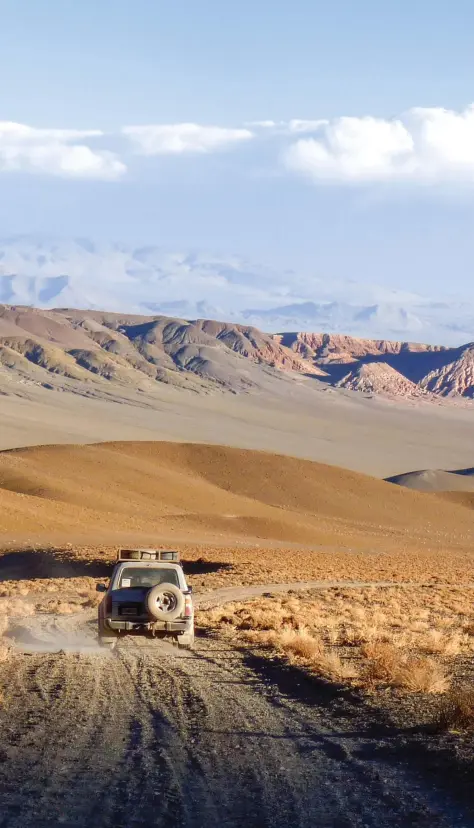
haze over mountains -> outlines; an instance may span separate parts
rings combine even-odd
[[[289,298],[306,302],[303,279],[286,273],[285,280],[269,271],[245,269],[240,262],[186,255],[172,257],[155,248],[131,251],[119,246],[98,249],[86,240],[57,244],[24,239],[3,245],[1,258],[0,351],[0,442],[2,448],[38,443],[158,439],[228,444],[244,448],[262,448],[386,476],[417,468],[459,468],[474,462],[465,452],[472,443],[471,401],[474,397],[474,344],[449,344],[449,337],[437,340],[442,344],[418,344],[409,336],[371,338],[299,328],[270,333],[232,319],[260,306],[260,312]],[[230,310],[221,316],[204,303],[206,295]],[[356,301],[359,288],[348,283],[344,303]],[[145,315],[132,310],[153,305]],[[24,306],[51,305],[57,309]],[[319,283],[321,290],[336,290]],[[167,315],[156,309],[167,306]]]
[[[48,308],[70,307],[149,315],[159,314],[188,319],[203,318],[223,319],[272,331],[324,331],[345,333],[357,336],[458,345],[474,338],[474,302],[423,296],[382,286],[364,284],[363,278],[338,281],[316,274],[317,266],[311,274],[262,267],[235,256],[217,256],[187,251],[170,252],[156,246],[133,246],[121,244],[98,244],[88,239],[58,240],[32,236],[19,236],[0,239],[0,302]]]

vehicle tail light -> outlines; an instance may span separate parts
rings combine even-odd
[[[185,597],[185,610],[184,614],[185,618],[189,618],[192,617],[192,601],[191,596],[187,595]]]

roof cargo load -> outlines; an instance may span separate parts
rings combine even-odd
[[[146,549],[120,549],[118,553],[118,561],[136,561],[140,560],[147,561],[166,561],[179,562],[179,551]]]

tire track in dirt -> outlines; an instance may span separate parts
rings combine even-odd
[[[298,698],[297,686],[288,694],[266,673],[225,641],[198,639],[195,654],[179,651],[169,645],[130,638],[120,642],[114,654],[94,650],[94,638],[85,615],[45,622],[44,640],[53,632],[64,642],[69,631],[78,625],[90,649],[78,654],[69,652],[18,654],[2,668],[4,703],[0,710],[0,732],[3,736],[0,752],[0,828],[86,828],[165,828],[213,828],[219,826],[255,828],[374,828],[413,825],[435,828],[472,825],[451,803],[441,802],[401,765],[362,761],[359,756],[365,741],[350,725],[333,724],[316,690],[311,705]],[[39,618],[24,621],[34,630]]]
[[[391,587],[432,586],[431,582],[395,581],[380,581],[314,580],[312,581],[305,581],[278,583],[257,584],[241,586],[222,587],[209,592],[197,593],[194,598],[195,607],[201,609],[209,609],[235,601],[246,601],[267,594],[279,594],[294,591],[319,590],[323,591],[334,588],[347,589],[360,589],[372,587],[385,589]],[[464,587],[474,587],[474,584],[466,583]]]
[[[163,824],[182,824],[188,826],[199,826],[205,818],[211,825],[218,818],[206,776],[194,751],[194,740],[188,730],[189,723],[198,718],[202,719],[206,712],[199,697],[176,667],[185,658],[193,658],[188,654],[175,655],[175,648],[156,643],[143,647],[126,641],[118,650],[117,656],[123,661],[129,671],[135,670],[135,681],[136,693],[142,704],[143,719],[147,718],[151,730],[160,746],[163,765],[167,772],[168,778],[166,799],[172,791],[174,803],[178,802],[181,810],[180,821],[172,822],[163,815]]]
[[[103,659],[71,654],[23,657],[24,666],[23,692],[13,698],[7,693],[4,705],[10,724],[10,741],[17,745],[14,751],[7,749],[8,760],[0,769],[1,791],[5,798],[0,825],[22,826],[37,826],[66,823],[79,824],[91,814],[90,802],[100,795],[103,784],[115,766],[115,749],[121,738],[120,720],[114,722],[114,728],[110,729],[110,721],[115,719],[111,695],[103,685]],[[15,669],[21,677],[22,665],[19,659]],[[11,767],[16,768],[15,774],[5,773]]]

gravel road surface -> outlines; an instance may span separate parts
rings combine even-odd
[[[402,758],[381,761],[377,756],[374,738],[358,731],[351,702],[314,685],[309,693],[303,677],[281,673],[281,668],[217,640],[200,638],[193,653],[178,651],[173,645],[129,637],[110,654],[98,649],[95,638],[95,623],[90,614],[65,617],[40,616],[17,621],[10,634],[23,651],[2,667],[4,699],[0,712],[0,828],[44,828],[48,826],[122,828],[153,826],[193,828],[220,826],[255,828],[382,826],[470,826],[474,823],[456,807],[431,789]]]

